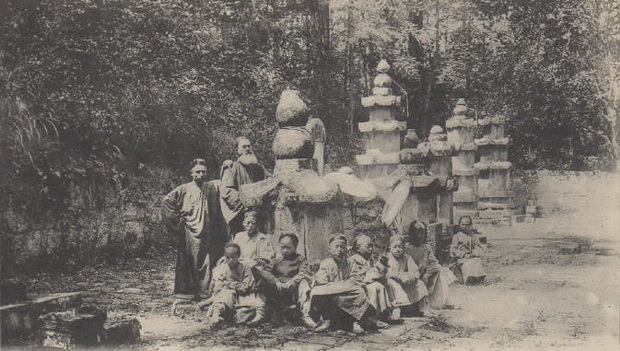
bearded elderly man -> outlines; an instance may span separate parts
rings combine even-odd
[[[250,141],[245,137],[238,137],[235,142],[235,146],[238,157],[236,161],[225,161],[221,169],[221,208],[225,219],[228,224],[229,234],[231,240],[238,233],[244,230],[243,225],[244,212],[247,210],[241,201],[239,192],[241,185],[254,183],[263,180],[271,175],[258,160],[253,151]]]
[[[218,181],[207,181],[207,167],[205,159],[194,159],[192,163],[191,174],[193,181],[179,186],[164,197],[162,207],[162,216],[168,230],[178,247],[175,276],[174,293],[179,299],[194,299],[198,300],[207,296],[211,277],[211,271],[218,259],[222,256],[223,248],[228,240],[224,229],[224,223],[219,204],[219,196]]]

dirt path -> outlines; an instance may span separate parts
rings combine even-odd
[[[31,282],[41,292],[88,290],[87,302],[103,307],[115,313],[132,313],[142,322],[143,343],[135,348],[142,350],[235,350],[245,348],[298,350],[534,350],[542,349],[572,350],[620,350],[619,336],[620,246],[618,219],[609,214],[620,213],[618,193],[609,189],[620,189],[618,177],[614,175],[554,177],[542,174],[539,183],[539,203],[544,206],[546,217],[534,223],[522,223],[506,228],[487,227],[480,230],[488,237],[489,248],[485,259],[489,275],[486,285],[476,287],[454,286],[451,292],[451,299],[458,309],[440,311],[439,316],[431,319],[409,318],[405,324],[375,333],[357,337],[346,333],[314,334],[300,327],[229,328],[210,332],[198,316],[185,319],[169,315],[173,277],[172,256],[146,260],[135,260],[112,267],[96,267],[85,269],[74,275],[57,279],[38,277]],[[560,248],[567,246],[581,248],[582,253],[560,254]]]

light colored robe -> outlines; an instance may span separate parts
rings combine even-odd
[[[219,207],[219,181],[205,182],[201,189],[194,181],[179,186],[164,197],[162,204],[162,216],[169,232],[175,239],[178,244],[178,251],[176,265],[174,290],[175,294],[190,298],[199,298],[206,297],[211,275],[211,271],[217,261],[222,255],[227,238],[225,231],[225,224]]]
[[[386,283],[385,276],[385,272],[380,271],[376,266],[372,258],[368,259],[359,254],[355,254],[348,259],[352,270],[351,274],[354,278],[354,281],[363,287],[366,293],[367,298],[371,306],[373,306],[378,315],[389,309],[391,305],[387,290],[383,283]]]
[[[254,290],[254,276],[250,268],[241,262],[236,267],[232,268],[225,262],[222,262],[213,269],[213,277],[211,287],[211,295],[213,299],[213,304],[208,314],[212,313],[213,309],[219,309],[226,313],[233,311],[235,312],[235,322],[239,324],[244,323],[255,317],[257,309],[264,309],[265,305],[264,297],[258,294]]]
[[[466,284],[469,278],[485,278],[486,273],[480,258],[484,248],[479,239],[479,235],[476,234],[468,235],[462,232],[457,232],[452,238],[452,243],[450,249],[450,257],[456,264],[463,278],[463,282]],[[469,255],[469,257],[464,256]]]
[[[419,278],[420,277],[419,270],[415,262],[410,256],[405,253],[399,258],[394,257],[390,252],[387,255],[389,263],[387,275],[388,281],[387,287],[391,302],[394,307],[400,307],[412,305],[428,295],[428,291],[425,285]]]
[[[435,309],[440,309],[448,302],[449,292],[449,286],[457,279],[449,269],[440,265],[434,255],[432,247],[426,244],[415,246],[408,242],[405,246],[405,253],[411,256],[418,266],[420,273],[420,278],[426,286],[429,293],[428,297],[429,307]]]
[[[264,259],[270,261],[274,259],[276,255],[275,247],[274,247],[272,235],[269,235],[259,232],[252,237],[249,236],[247,231],[243,231],[238,233],[232,241],[240,246],[241,250],[241,260],[245,261],[248,264],[258,258]]]

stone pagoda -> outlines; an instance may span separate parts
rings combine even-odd
[[[361,99],[362,105],[369,110],[369,120],[358,125],[360,131],[365,135],[365,154],[355,156],[359,167],[361,179],[376,178],[385,176],[394,171],[399,163],[399,155],[401,139],[401,135],[406,129],[406,121],[397,121],[398,111],[401,105],[401,97],[393,95],[393,80],[387,73],[391,66],[382,58],[377,67],[378,73],[373,82],[372,95]]]
[[[452,174],[458,179],[459,189],[453,194],[454,208],[454,216],[458,218],[463,215],[469,215],[475,218],[476,212],[477,194],[478,190],[477,177],[477,170],[474,165],[477,146],[474,141],[477,124],[472,115],[472,111],[467,106],[465,99],[460,98],[453,111],[453,116],[446,121],[446,128],[448,132],[448,141],[452,143],[459,151],[457,156],[452,157]]]
[[[315,153],[315,141],[311,132],[313,128],[308,129],[309,110],[297,91],[285,90],[282,94],[276,110],[276,117],[279,127],[273,142],[273,151],[276,158],[273,175],[265,180],[250,184],[242,185],[240,189],[240,199],[247,208],[267,208],[267,212],[274,217],[274,233],[270,234],[275,242],[282,233],[294,233],[299,237],[298,252],[303,255],[313,264],[328,256],[328,237],[333,233],[342,232],[343,226],[342,210],[346,202],[367,201],[376,197],[372,184],[368,184],[348,172],[342,172],[320,176],[315,168],[313,157]],[[358,188],[365,190],[361,194]]]
[[[505,118],[497,116],[478,119],[478,124],[483,128],[483,137],[479,139],[475,139],[475,143],[478,147],[479,161],[475,166],[479,173],[478,180],[478,203],[477,207],[480,211],[479,215],[482,220],[486,217],[496,219],[503,214],[497,211],[505,211],[503,215],[507,216],[511,215],[506,210],[509,208],[512,200],[510,176],[511,162],[507,161],[507,151],[509,140],[504,134]]]
[[[432,245],[439,249],[442,247],[433,245],[442,233],[444,228],[452,223],[452,192],[458,188],[458,183],[450,176],[450,158],[455,152],[455,147],[447,141],[447,137],[440,126],[433,126],[428,141],[420,143],[406,143],[400,152],[400,162],[395,171],[385,177],[373,179],[380,193],[386,202],[381,216],[383,224],[397,233],[406,233],[410,224],[415,220],[427,223],[429,230],[429,239]]]

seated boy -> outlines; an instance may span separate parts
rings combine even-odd
[[[452,238],[452,243],[450,249],[450,255],[453,267],[462,277],[465,284],[468,285],[480,283],[485,280],[486,274],[480,257],[484,248],[479,239],[479,235],[474,232],[471,217],[467,216],[462,216],[459,220],[459,231]]]
[[[425,285],[419,279],[419,270],[414,260],[404,252],[404,248],[403,237],[398,235],[390,237],[390,251],[387,255],[388,259],[387,286],[391,302],[393,306],[392,315],[392,319],[400,318],[402,308],[412,306],[417,308],[421,314],[425,313],[424,299],[428,293]]]
[[[419,269],[420,279],[426,286],[429,293],[428,298],[428,305],[430,308],[441,309],[448,303],[448,286],[457,279],[450,270],[440,265],[433,252],[433,248],[427,244],[427,229],[424,223],[415,221],[410,224],[408,232],[408,242],[405,243],[405,253],[412,257]]]
[[[355,243],[356,253],[348,258],[352,271],[351,275],[355,277],[355,281],[364,288],[369,304],[374,307],[375,311],[379,316],[390,310],[391,306],[387,292],[384,283],[386,283],[385,277],[387,270],[387,258],[383,258],[384,262],[375,262],[372,256],[374,247],[371,238],[365,235],[359,235],[356,239]],[[369,319],[376,324],[378,328],[387,328],[388,324],[378,320],[374,316]]]
[[[310,291],[311,273],[309,265],[305,257],[296,253],[296,251],[299,240],[297,236],[293,234],[287,233],[280,236],[279,242],[280,246],[280,254],[259,273],[266,283],[266,295],[268,296],[272,306],[276,308],[276,314],[280,315],[281,311],[288,306],[295,305],[301,312],[304,324],[311,328],[316,328],[316,323],[309,317],[310,303]]]
[[[354,319],[353,330],[357,334],[365,332],[360,323],[366,317],[369,306],[364,290],[352,280],[351,267],[346,257],[347,247],[347,240],[343,234],[333,234],[329,240],[329,250],[330,256],[320,262],[319,268],[315,276],[315,286],[311,292],[311,309],[323,317],[323,323],[316,328],[318,332],[325,331],[331,328],[332,324],[338,318],[340,311]]]
[[[256,325],[262,321],[265,315],[265,303],[262,298],[255,293],[254,288],[254,277],[249,267],[239,261],[241,250],[239,246],[235,243],[227,243],[224,249],[224,261],[214,268],[210,291],[212,304],[208,311],[207,315],[212,326],[216,326],[223,322],[225,317],[234,311],[235,322],[238,324]]]

